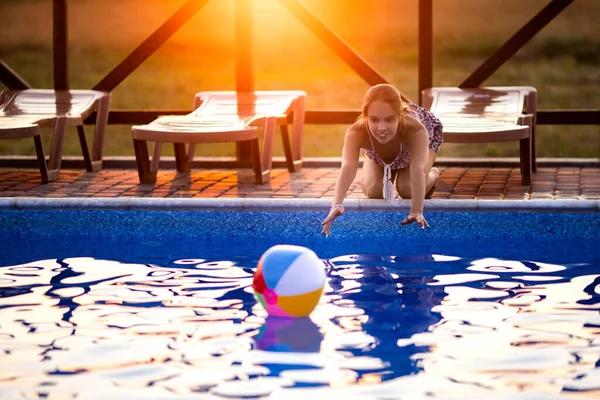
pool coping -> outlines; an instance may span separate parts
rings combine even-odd
[[[438,157],[435,162],[435,166],[443,166],[447,167],[468,165],[474,167],[518,167],[520,163],[520,157]],[[535,164],[539,167],[600,167],[600,158],[550,157],[538,157]],[[220,157],[202,156],[196,156],[192,162],[192,168],[219,169],[233,169],[241,167],[240,163],[235,157],[225,156]],[[27,168],[38,169],[39,165],[36,156],[14,155],[0,155],[0,168]],[[136,170],[137,166],[133,156],[103,156],[102,169],[127,169]],[[303,157],[302,164],[304,168],[339,168],[341,164],[341,157]],[[61,169],[73,168],[77,169],[86,168],[80,156],[62,156]],[[175,156],[162,156],[160,162],[161,170],[168,169],[176,169]],[[285,156],[274,156],[272,162],[272,168],[287,168]],[[361,159],[358,165],[363,165]]]
[[[329,211],[332,199],[326,198],[164,198],[54,198],[0,197],[0,210],[143,210],[172,211],[176,210],[189,211],[288,211],[292,212],[313,211]],[[424,201],[424,212],[531,212],[600,213],[600,200],[451,200],[437,199]],[[395,200],[390,203],[384,200],[372,199],[345,199],[344,204],[346,211],[368,211],[409,212],[411,204],[410,200]]]

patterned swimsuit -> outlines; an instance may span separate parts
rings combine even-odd
[[[391,163],[387,164],[375,150],[372,137],[370,133],[367,134],[371,143],[371,149],[364,149],[364,155],[384,168],[383,185],[383,198],[391,202],[394,196],[391,171],[405,168],[410,165],[411,157],[410,151],[405,150],[401,147],[398,154]],[[437,153],[443,141],[442,133],[443,131],[443,126],[441,122],[432,112],[417,105],[409,103],[409,107],[405,112],[412,116],[421,122],[427,130],[429,134],[429,147]]]
[[[409,103],[409,107],[405,112],[417,119],[425,126],[429,134],[429,147],[437,153],[443,141],[442,133],[443,126],[440,120],[430,111],[415,104]],[[382,167],[388,166],[393,170],[397,170],[405,168],[410,165],[411,155],[409,151],[400,148],[399,152],[393,161],[388,165],[374,149],[373,141],[369,133],[369,138],[371,142],[371,149],[364,149],[364,154],[373,161]]]

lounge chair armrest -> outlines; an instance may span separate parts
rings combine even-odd
[[[518,122],[519,125],[532,125],[532,124],[534,120],[534,114],[523,114],[523,115],[519,117]]]

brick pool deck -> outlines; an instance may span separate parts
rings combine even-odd
[[[140,184],[133,158],[106,159],[103,170],[96,172],[86,172],[76,162],[64,161],[58,181],[43,184],[32,160],[0,160],[0,197],[51,198],[90,198],[97,197],[124,198],[270,198],[323,199],[332,197],[338,172],[339,159],[318,159],[306,160],[303,170],[290,174],[279,160],[274,163],[271,181],[265,184],[254,184],[252,170],[245,168],[233,168],[234,164],[223,161],[207,160],[198,162],[190,173],[177,174],[167,159],[166,167],[161,166],[156,184]],[[490,200],[600,200],[600,159],[539,159],[538,169],[530,185],[521,185],[517,159],[449,159],[440,161],[435,165],[441,170],[441,178],[431,199]],[[360,171],[350,188],[349,199],[365,199],[358,183],[361,175]],[[28,168],[15,168],[14,165],[23,165]]]

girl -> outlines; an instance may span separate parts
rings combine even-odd
[[[327,217],[322,223],[322,233],[329,237],[332,222],[344,213],[343,200],[356,175],[359,163],[360,149],[364,149],[363,174],[361,184],[364,194],[369,198],[384,198],[391,202],[393,198],[393,181],[400,197],[404,199],[412,199],[410,213],[400,224],[404,225],[416,222],[421,228],[430,227],[423,215],[424,198],[433,192],[440,175],[439,170],[432,167],[442,142],[442,124],[431,112],[414,104],[404,103],[397,89],[390,84],[379,84],[370,88],[365,95],[361,116],[346,132],[344,141],[341,170],[336,184],[332,207]]]

